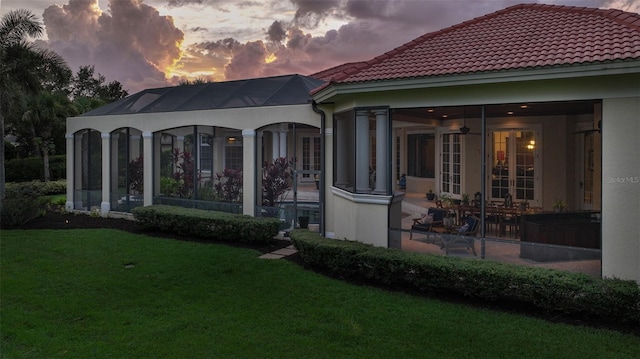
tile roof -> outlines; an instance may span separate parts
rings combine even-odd
[[[346,83],[427,77],[518,69],[526,69],[623,60],[640,59],[640,14],[619,11],[590,8],[536,4],[525,4],[510,7],[433,33],[429,33],[369,61],[342,65],[325,71],[323,79],[335,83]]]

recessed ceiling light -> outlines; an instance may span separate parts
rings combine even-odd
[[[508,115],[512,115],[515,113],[512,111],[508,111],[507,113]]]
[[[521,109],[525,109],[528,108],[528,105],[524,104],[520,106]]]
[[[447,118],[449,116],[447,114],[443,114],[442,116],[443,118]]]
[[[432,109],[428,109],[427,112],[432,113],[435,111]]]

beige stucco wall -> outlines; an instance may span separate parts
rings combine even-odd
[[[640,96],[633,97],[604,99],[602,106],[602,230],[603,234],[602,243],[603,254],[602,263],[602,273],[604,277],[616,277],[624,279],[631,279],[640,282]]]
[[[335,217],[335,226],[334,230],[335,238],[340,239],[354,240],[382,247],[387,247],[388,243],[387,235],[389,226],[389,206],[392,200],[391,196],[363,195],[358,195],[349,193],[337,188],[332,188],[332,193],[336,207],[340,210],[332,212]],[[396,212],[400,213],[400,207]]]
[[[154,132],[177,127],[198,125],[224,127],[237,130],[256,129],[276,123],[293,122],[320,127],[320,120],[319,115],[313,112],[309,104],[290,106],[275,106],[192,111],[123,115],[98,116],[76,117],[67,119],[66,131],[69,135],[80,130],[90,128],[102,132],[110,132],[121,127],[132,127],[143,131]]]

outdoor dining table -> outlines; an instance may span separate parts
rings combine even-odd
[[[520,216],[527,213],[533,213],[536,209],[523,209],[520,207],[506,207],[497,205],[495,206],[485,206],[485,221],[490,218],[492,224],[496,224],[498,229],[497,233],[499,236],[506,235],[506,229],[507,223],[516,227],[515,233],[518,233],[518,224]],[[458,205],[443,207],[450,212],[455,213],[455,221],[456,225],[461,225],[462,219],[469,215],[473,215],[481,218],[481,206],[462,205]]]

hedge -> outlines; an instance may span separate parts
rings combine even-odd
[[[15,159],[5,161],[5,173],[7,182],[21,182],[37,180],[44,181],[44,168],[43,159],[39,157],[29,157],[31,158]],[[58,180],[66,178],[66,156],[64,155],[49,156],[50,174],[50,180]]]
[[[304,230],[296,230],[289,234],[303,261],[310,266],[326,270],[335,275],[345,278],[365,280],[389,286],[418,290],[424,292],[448,292],[491,301],[510,301],[530,305],[548,312],[597,318],[602,320],[640,326],[640,289],[636,282],[617,279],[600,279],[583,274],[550,269],[529,267],[484,260],[408,252],[399,250],[376,247],[357,242],[323,238],[317,233]]]
[[[12,183],[6,182],[5,194],[6,198],[10,198],[27,196],[39,196],[57,194],[66,194],[66,180],[62,179],[62,180],[43,182],[38,180],[25,182]]]
[[[258,242],[270,242],[279,232],[280,220],[273,218],[260,218],[237,214],[164,205],[153,205],[151,206],[133,208],[132,212],[137,223],[144,226],[183,235],[192,235],[204,238],[223,241]]]

